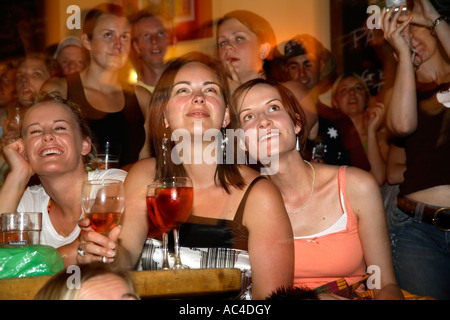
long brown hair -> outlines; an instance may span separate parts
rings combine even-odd
[[[150,129],[152,139],[153,151],[157,160],[157,167],[156,178],[176,176],[187,176],[186,172],[182,164],[177,165],[172,161],[170,156],[175,144],[171,140],[172,131],[164,125],[164,113],[172,92],[176,75],[182,67],[192,62],[197,62],[203,64],[215,72],[221,88],[222,97],[226,106],[230,108],[230,122],[227,129],[238,129],[238,121],[237,116],[234,111],[233,103],[226,75],[222,65],[218,60],[208,55],[198,52],[192,52],[171,61],[168,65],[157,84],[150,105],[150,114],[153,126]],[[238,188],[243,188],[245,184],[236,161],[232,163],[217,164],[215,178],[216,184],[220,184],[228,193],[230,192],[229,185]]]

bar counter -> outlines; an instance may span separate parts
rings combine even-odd
[[[216,269],[193,269],[183,270],[133,271],[132,274],[137,292],[142,299],[167,299],[178,298],[176,299],[191,298],[201,296],[218,297],[239,291],[241,286],[241,273],[240,269],[234,268],[220,268]],[[29,276],[31,277],[13,278],[6,278],[0,279],[0,300],[31,300],[45,283],[52,276]]]

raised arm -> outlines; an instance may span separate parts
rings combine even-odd
[[[416,91],[414,67],[411,60],[411,52],[406,40],[403,36],[403,32],[408,26],[412,19],[408,19],[399,25],[398,20],[401,10],[400,10],[391,17],[391,12],[388,12],[384,9],[381,15],[381,22],[385,38],[394,50],[398,61],[394,84],[391,90],[386,93],[385,101],[386,109],[386,126],[396,135],[401,136],[405,136],[413,132],[417,126],[417,110]]]
[[[380,146],[381,141],[378,132],[384,118],[384,107],[382,104],[378,104],[369,108],[369,114],[367,146],[367,157],[371,166],[371,170],[370,171],[380,186],[384,184],[386,180],[386,161],[382,153]]]
[[[256,183],[250,193],[246,205],[244,213],[243,224],[249,229],[249,236],[248,247],[252,272],[252,289],[253,299],[263,299],[276,290],[282,287],[292,286],[293,281],[294,263],[293,235],[291,225],[280,193],[277,187],[270,180],[263,179]]]

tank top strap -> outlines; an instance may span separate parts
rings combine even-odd
[[[74,73],[65,77],[67,81],[67,98],[79,104],[88,119],[100,119],[104,117],[106,113],[95,108],[88,102],[81,79],[80,73]],[[137,97],[134,90],[133,86],[125,82],[121,82],[125,102],[122,111],[131,121],[141,121],[140,117],[142,114]]]
[[[93,107],[89,102],[86,97],[83,85],[81,78],[80,73],[75,73],[66,76],[67,84],[67,98],[72,101],[76,103],[81,109],[85,119],[90,120],[101,119],[105,117],[105,112],[100,111]]]
[[[90,105],[89,104],[84,93],[84,90],[79,72],[76,73],[68,75],[65,77],[67,82],[67,99],[81,103],[86,105]]]
[[[140,114],[143,117],[141,109],[135,92],[134,87],[127,83],[122,83],[123,92],[125,101],[125,106],[123,110],[126,115],[128,118],[132,118],[136,117],[140,118]],[[133,120],[136,121],[138,120]]]
[[[346,178],[345,174],[347,167],[348,166],[342,166],[339,168],[338,175],[338,185],[340,205],[342,210],[343,214],[347,214],[347,229],[349,229],[355,226],[357,226],[357,223],[356,218],[352,209],[347,195],[346,188]]]
[[[258,176],[251,182],[246,191],[242,199],[236,212],[235,216],[233,220],[234,221],[242,225],[243,217],[243,215],[247,199],[251,190],[256,183],[257,182],[262,179],[268,179],[262,176]]]

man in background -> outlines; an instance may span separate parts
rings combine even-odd
[[[132,45],[136,53],[137,63],[138,84],[153,93],[154,88],[166,66],[165,57],[168,45],[168,38],[166,30],[161,18],[145,9],[140,11],[131,19],[132,23]]]

